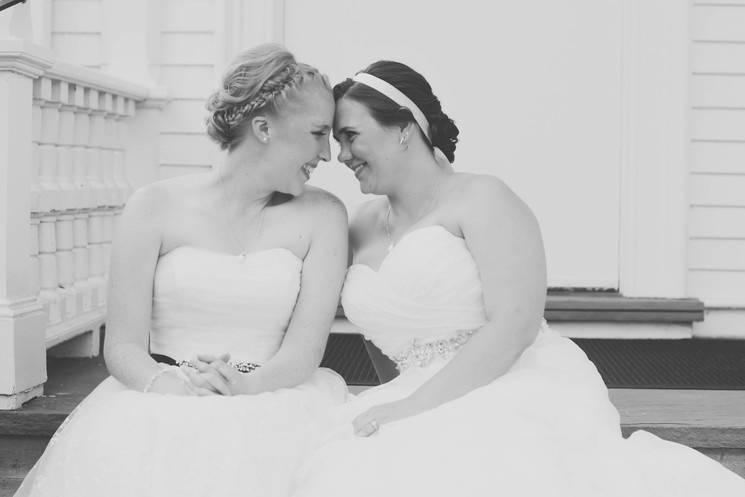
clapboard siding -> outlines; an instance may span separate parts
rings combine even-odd
[[[690,80],[691,84],[690,90],[692,106],[697,109],[706,108],[722,108],[745,109],[745,75],[693,75]]]
[[[745,271],[735,271],[731,270],[725,271],[689,270],[688,281],[688,287],[690,294],[703,301],[707,307],[731,307],[740,308],[745,307]],[[742,327],[739,332],[742,333]]]
[[[721,5],[738,6],[745,6],[745,0],[694,0],[692,3],[694,7],[699,6],[715,5],[717,6]]]
[[[700,298],[710,307],[734,306],[745,307],[745,0],[696,1],[691,3],[690,102],[690,171],[689,194],[690,202],[688,260],[688,292],[690,296]]]
[[[745,74],[745,43],[736,43],[714,42],[697,41],[692,43],[691,50],[691,69],[694,74],[737,74],[741,75]]]
[[[214,68],[211,64],[207,64],[199,66],[195,66],[173,65],[161,67],[160,74],[160,83],[169,89],[171,97],[175,99],[189,99],[198,100],[203,102],[208,94],[215,89],[218,83],[215,73]]]
[[[162,127],[170,133],[203,133],[205,129],[204,119],[207,113],[205,108],[204,99],[190,100],[175,99],[163,110],[162,119]]]
[[[159,169],[158,174],[158,179],[165,179],[186,174],[190,174],[206,172],[210,171],[210,166],[179,165],[171,164],[162,164]]]
[[[690,240],[688,256],[690,270],[728,270],[745,271],[745,238],[737,240],[727,239],[694,239]]]
[[[102,22],[102,6],[100,0],[54,0],[53,5],[52,28],[53,32],[62,33],[76,33],[85,32],[101,34]]]
[[[689,232],[691,239],[704,239],[708,238],[713,239],[719,238],[732,239],[745,239],[745,207],[697,207],[693,206],[690,211],[689,224]]]
[[[712,5],[697,5],[693,7],[691,22],[691,39],[697,41],[745,41],[745,32],[742,27],[745,26],[745,8],[732,6]]]
[[[212,162],[216,147],[204,132],[188,134],[186,133],[162,132],[159,141],[160,161],[161,165],[165,164],[185,166],[209,166]]]
[[[745,175],[741,174],[719,174],[693,173],[690,177],[690,201],[692,206],[745,206]]]
[[[212,64],[215,58],[214,50],[213,33],[209,32],[169,32],[165,33],[161,33],[161,59],[163,64],[206,65]]]
[[[102,7],[101,0],[52,0],[51,47],[56,56],[71,63],[93,68],[100,68],[103,63]]]
[[[162,4],[161,27],[161,32],[196,32],[205,31],[212,32],[214,28],[217,14],[215,1],[211,0],[161,0]]]
[[[691,136],[695,139],[701,140],[724,141],[741,141],[745,142],[745,109],[695,109],[691,111]]]
[[[741,142],[719,142],[695,141],[691,142],[690,153],[690,162],[691,172],[696,173],[706,172],[711,173],[740,173],[745,174],[745,141]]]
[[[159,177],[164,178],[189,173],[208,170],[216,154],[217,146],[206,137],[204,121],[206,113],[204,104],[207,97],[217,87],[215,60],[219,59],[216,52],[218,35],[217,26],[217,0],[162,0],[161,7],[160,45],[160,84],[169,88],[172,100],[164,110],[161,123],[160,156]]]

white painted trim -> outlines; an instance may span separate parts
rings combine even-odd
[[[51,49],[52,10],[52,0],[37,0],[30,3],[29,1],[34,43],[47,49]]]
[[[345,318],[335,318],[332,324],[330,332],[332,333],[345,334],[363,334],[362,330]]]
[[[218,79],[231,59],[240,51],[264,43],[271,42],[284,43],[285,33],[285,0],[245,0],[237,3],[231,0],[218,0],[217,6],[216,47],[216,75]]]
[[[571,338],[631,339],[684,339],[693,337],[691,324],[686,323],[682,324],[670,323],[624,323],[602,322],[549,322],[549,326],[563,336]]]
[[[745,339],[745,308],[725,308],[721,309],[711,308],[705,309],[705,318],[703,322],[694,323],[693,328],[693,334],[695,337],[710,338],[732,338]]]
[[[549,322],[549,326],[563,336],[574,338],[610,338],[633,339],[650,339],[654,338],[665,339],[673,339],[692,338],[691,324],[663,323],[624,323],[602,322]],[[331,327],[331,333],[346,334],[363,334],[362,330],[358,327],[344,318],[336,318]]]
[[[625,297],[685,297],[688,199],[687,187],[688,171],[688,31],[689,3],[676,0],[649,2],[642,0],[623,1],[622,88],[621,210],[619,245],[619,290]]]
[[[58,324],[47,327],[45,343],[47,349],[90,331],[97,332],[101,325],[105,322],[106,314],[106,308],[98,308],[88,313],[76,316],[72,319],[66,320]]]
[[[103,57],[102,68],[106,73],[135,82],[147,87],[156,85],[159,68],[160,33],[159,29],[160,23],[161,0],[129,0],[125,2],[118,0],[101,0],[103,24],[102,31]]]
[[[13,410],[20,409],[24,403],[32,399],[43,395],[43,384],[31,388],[22,392],[10,395],[0,394],[0,410]]]
[[[0,39],[0,71],[10,71],[34,79],[39,77],[48,69],[52,66],[54,60],[51,51],[38,47],[24,39]]]
[[[91,69],[71,64],[61,61],[55,61],[53,66],[44,75],[51,79],[59,79],[71,83],[80,85],[103,92],[116,94],[136,100],[143,100],[149,97],[152,91],[150,86],[145,86]]]

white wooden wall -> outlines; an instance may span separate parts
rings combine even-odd
[[[95,69],[100,69],[104,62],[103,23],[103,5],[101,0],[51,0],[51,47],[57,56],[71,63]]]
[[[690,193],[689,292],[705,300],[708,305],[745,307],[745,0],[728,4],[696,1],[692,7]]]
[[[215,146],[206,136],[204,122],[206,97],[217,87],[219,72],[223,70],[217,56],[218,38],[218,0],[161,0],[161,11],[159,36],[160,56],[157,62],[159,75],[156,81],[170,89],[171,103],[164,109],[160,137],[160,165],[158,175],[163,178],[186,173],[204,171],[210,168],[216,156]]]
[[[745,0],[714,1],[710,0],[694,0],[691,7],[690,104],[690,207],[688,261],[688,294],[703,300],[709,310],[706,321],[698,326],[700,334],[723,334],[745,336],[745,275]]]
[[[577,28],[559,38],[586,50],[586,39],[595,39],[595,54],[607,53],[604,76],[618,75],[618,60],[608,54],[617,50],[624,66],[622,87],[597,83],[587,88],[607,88],[614,108],[625,107],[621,116],[606,108],[600,115],[612,115],[600,136],[607,141],[587,163],[609,168],[609,160],[621,162],[620,200],[613,166],[603,172],[590,167],[580,180],[569,178],[566,167],[577,140],[565,151],[561,146],[551,147],[552,161],[537,160],[542,148],[530,146],[532,132],[548,129],[544,142],[568,130],[577,105],[538,115],[565,116],[552,125],[500,126],[501,145],[493,159],[501,164],[495,172],[505,177],[533,204],[542,220],[552,254],[561,253],[561,239],[587,253],[577,266],[569,256],[555,255],[553,284],[618,287],[627,295],[681,296],[674,282],[669,290],[653,283],[671,277],[653,272],[661,260],[678,267],[677,250],[660,241],[648,246],[656,231],[669,238],[664,225],[671,225],[662,207],[651,222],[648,213],[657,195],[653,189],[641,197],[639,191],[661,174],[647,167],[656,162],[679,168],[677,156],[665,157],[671,143],[653,144],[646,112],[655,113],[654,129],[667,129],[663,122],[678,126],[673,101],[658,109],[651,109],[661,95],[640,93],[665,79],[649,70],[660,65],[647,55],[651,43],[674,45],[678,32],[671,32],[665,41],[635,36],[636,30],[654,31],[642,21],[661,17],[679,4],[660,0],[652,2],[635,0],[592,2],[574,0],[552,14]],[[297,54],[339,79],[376,57],[371,54],[349,53],[349,40],[341,41],[339,32],[355,30],[384,57],[406,53],[401,44],[370,38],[381,26],[366,27],[360,13],[378,7],[350,1],[340,10],[327,1],[308,3],[291,0],[147,0],[148,8],[155,12],[156,35],[149,41],[149,70],[154,82],[169,88],[171,100],[160,121],[156,172],[141,177],[154,179],[207,170],[220,154],[204,133],[204,99],[217,85],[226,60],[239,49],[270,39],[287,42]],[[677,11],[675,16],[690,16],[689,142],[687,154],[689,210],[674,221],[688,224],[687,269],[681,279],[686,295],[703,299],[711,307],[745,307],[745,20],[745,0],[690,0],[688,12]],[[51,4],[50,45],[59,56],[85,66],[107,69],[107,5],[120,0],[45,0]],[[526,103],[539,107],[552,99],[540,100],[541,78],[553,78],[555,90],[571,88],[572,79],[562,80],[569,68],[578,73],[589,68],[579,60],[573,65],[535,66],[549,45],[528,37],[518,50],[509,42],[487,47],[501,67],[512,64],[521,71],[506,73],[498,82],[504,86],[524,72],[536,73],[535,87]],[[443,101],[462,125],[463,135],[459,159],[483,157],[472,148],[492,135],[492,129],[474,124],[474,117],[458,108],[461,88],[427,67],[429,57],[423,53],[420,65],[440,84]],[[347,191],[354,183],[340,170],[331,173],[331,164],[326,171],[318,171],[313,181],[337,191],[350,204],[358,203]],[[521,180],[521,165],[504,154],[519,157],[523,150],[545,184],[558,185],[542,208],[542,188]],[[587,225],[586,216],[600,212],[594,207],[610,199],[607,232],[588,229],[566,236],[565,227]],[[429,31],[408,22],[397,31],[409,30],[405,42],[414,45],[430,37]],[[492,20],[504,36],[511,32],[504,13],[526,12],[525,22],[532,19],[524,8],[497,7],[502,16]],[[626,275],[651,275],[638,291]],[[463,17],[466,7],[448,3],[452,20]],[[606,186],[602,198],[577,199],[580,195],[598,195],[598,188],[584,188],[589,184]],[[520,107],[519,102],[496,95],[503,108]],[[412,10],[405,18],[417,18],[414,1],[393,11]],[[526,50],[535,57],[529,65],[513,54]],[[619,144],[614,123],[621,121],[621,157],[614,153]],[[683,190],[682,184],[663,180],[658,183],[671,190]],[[600,143],[581,134],[584,145]],[[601,34],[592,31],[592,26],[605,26]],[[137,173],[132,175],[134,186],[140,186]],[[496,125],[510,121],[497,115]],[[598,262],[601,251],[610,260]],[[631,209],[640,210],[629,222]],[[557,221],[550,216],[566,211]],[[620,228],[613,218],[621,213]],[[636,169],[629,174],[624,163]],[[477,15],[479,24],[490,23]],[[617,249],[621,261],[613,261]],[[591,181],[587,174],[600,174]],[[620,273],[620,286],[613,274]],[[319,46],[333,46],[324,52]]]

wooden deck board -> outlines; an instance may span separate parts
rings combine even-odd
[[[613,389],[609,391],[611,400],[620,413],[624,434],[627,435],[639,429],[644,429],[664,438],[699,448],[745,448],[745,391],[711,390],[668,390],[646,389]]]
[[[745,448],[745,391],[705,390],[610,389],[610,399],[620,412],[623,431],[627,435],[638,429],[648,430],[664,438],[701,448]],[[45,396],[32,400],[19,411],[0,411],[0,435],[31,436],[50,436],[75,406],[108,375],[101,358],[88,359],[58,359],[50,362],[50,378],[45,388]],[[352,387],[354,394],[362,391],[365,387]]]

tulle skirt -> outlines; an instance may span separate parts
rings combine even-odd
[[[92,497],[205,496],[226,497],[255,495],[265,497],[286,496],[297,467],[320,443],[320,434],[328,432],[327,417],[330,407],[343,403],[346,397],[346,388],[342,379],[330,370],[320,369],[301,386],[256,395],[196,397],[142,393],[128,389],[111,376],[101,383],[68,418],[51,440],[45,452],[24,481],[16,496]]]
[[[663,440],[646,432],[637,432],[627,439],[621,436],[619,416],[594,365],[576,345],[545,327],[509,372],[492,383],[430,411],[382,426],[377,434],[365,439],[353,435],[351,420],[371,406],[406,397],[444,365],[440,364],[406,370],[392,382],[366,391],[344,405],[332,408],[333,429],[326,434],[326,441],[298,471],[293,497],[402,496],[450,497],[454,495],[474,496],[577,497],[745,496],[745,481],[713,460],[688,447]]]

